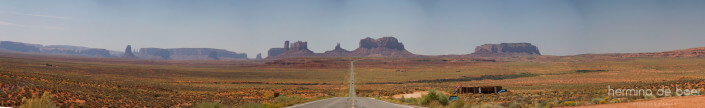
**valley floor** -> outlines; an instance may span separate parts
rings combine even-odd
[[[44,92],[49,92],[55,96],[54,102],[63,107],[192,107],[197,104],[207,102],[219,102],[223,104],[236,106],[257,105],[268,105],[280,107],[333,97],[346,97],[349,86],[349,61],[355,60],[355,86],[358,97],[372,97],[389,102],[422,106],[419,102],[422,98],[409,98],[419,96],[411,96],[401,99],[394,95],[405,94],[434,89],[439,92],[452,93],[456,86],[501,86],[510,92],[499,94],[461,94],[453,105],[509,107],[513,106],[532,107],[548,106],[552,107],[577,106],[630,102],[647,98],[662,98],[660,97],[616,97],[607,95],[607,87],[618,88],[636,88],[679,87],[693,89],[705,89],[705,57],[622,57],[610,55],[538,56],[494,58],[456,58],[436,57],[414,58],[320,58],[316,57],[283,59],[263,61],[253,60],[206,60],[200,61],[119,59],[115,58],[96,58],[34,54],[0,52],[0,106],[18,106],[22,104],[22,98],[36,98]],[[277,93],[286,98],[275,98]],[[693,101],[677,102],[697,104]]]

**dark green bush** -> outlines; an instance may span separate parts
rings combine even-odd
[[[438,93],[434,90],[432,89],[430,90],[429,90],[428,94],[424,95],[421,99],[420,104],[424,106],[427,106],[431,104],[429,103],[436,102],[437,102],[442,105],[448,105],[449,101],[447,96],[442,93]]]

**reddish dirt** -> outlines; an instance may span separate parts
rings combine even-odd
[[[705,105],[703,101],[704,99],[705,101],[705,96],[685,96],[683,97],[672,97],[662,98],[651,100],[640,101],[634,102],[621,103],[609,104],[592,105],[586,106],[579,106],[574,108],[685,108],[704,107]]]
[[[405,94],[400,94],[394,95],[391,97],[396,98],[402,98],[400,97],[404,96],[404,98],[419,98],[424,97],[422,96],[428,94],[428,91],[414,91],[416,92]],[[449,95],[449,93],[445,92],[441,92],[444,94]]]

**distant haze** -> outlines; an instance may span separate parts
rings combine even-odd
[[[390,36],[398,38],[411,53],[427,55],[460,54],[471,54],[476,46],[489,43],[526,42],[537,45],[543,55],[568,55],[588,53],[618,53],[663,51],[705,46],[705,0],[478,0],[444,0],[440,1],[424,0],[261,0],[225,1],[213,0],[202,1],[196,0],[75,0],[68,1],[47,0],[4,0],[0,5],[0,40],[50,45],[72,45],[123,51],[126,45],[131,45],[135,48],[155,47],[160,48],[202,47],[223,49],[246,54],[253,59],[258,52],[266,56],[268,48],[283,46],[283,41],[308,41],[309,48],[315,52],[331,51],[338,41],[344,49],[353,50],[358,47],[358,41],[366,37],[376,38]]]

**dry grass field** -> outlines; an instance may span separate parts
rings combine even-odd
[[[191,107],[202,102],[220,102],[227,105],[241,106],[247,103],[273,104],[275,92],[290,97],[296,97],[297,103],[338,96],[346,96],[349,60],[360,60],[355,63],[356,89],[360,96],[374,97],[392,102],[418,105],[418,99],[398,99],[391,96],[433,89],[451,94],[456,86],[502,86],[511,92],[498,94],[462,94],[459,101],[454,101],[447,105],[436,105],[431,107],[471,107],[475,106],[498,107],[541,107],[574,106],[640,101],[659,97],[636,96],[628,97],[607,96],[607,85],[616,88],[653,88],[662,85],[701,89],[705,88],[705,57],[657,57],[625,58],[606,55],[544,56],[494,58],[444,58],[440,57],[418,58],[295,58],[263,61],[251,60],[187,61],[139,60],[131,59],[93,58],[70,56],[0,52],[0,106],[20,106],[22,98],[37,98],[45,91],[54,95],[56,104],[62,107]]]

